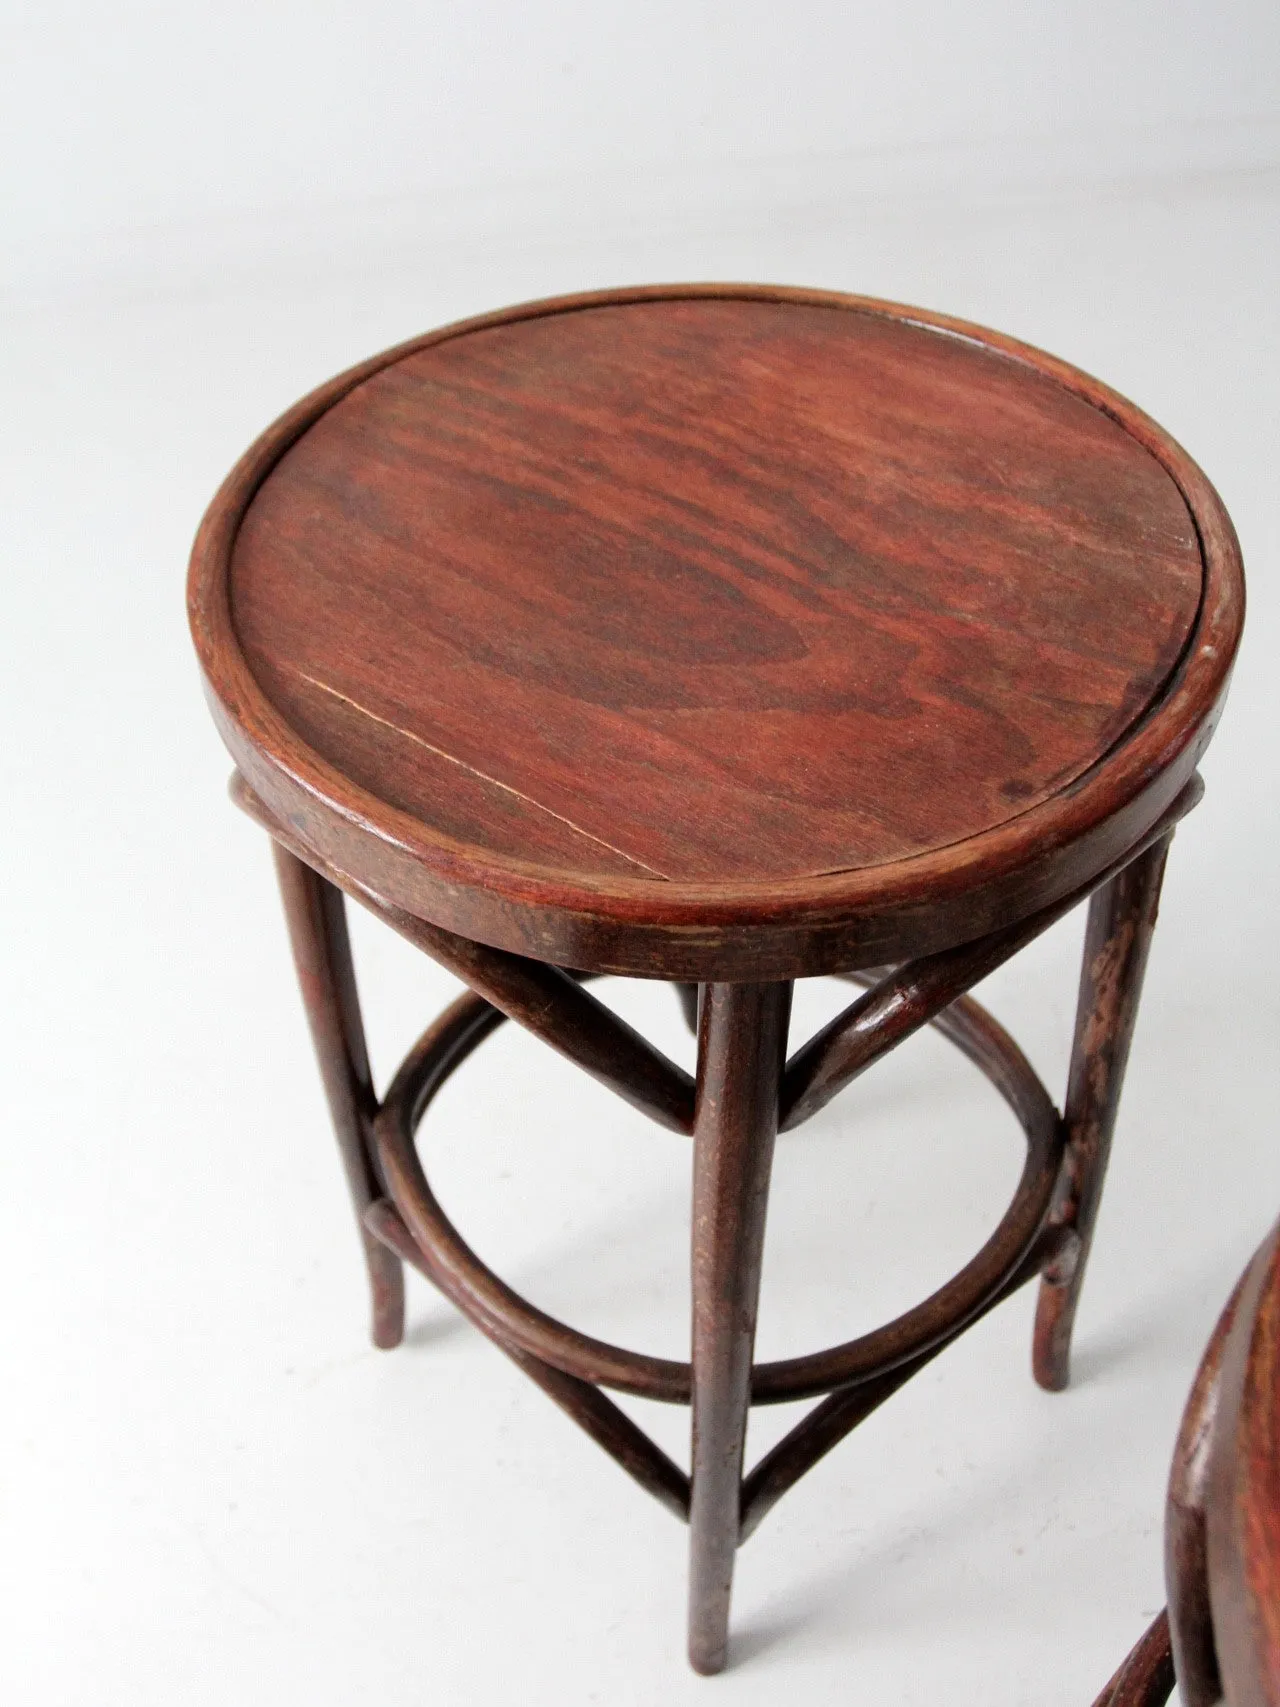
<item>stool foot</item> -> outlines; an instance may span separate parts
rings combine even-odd
[[[742,1472],[767,1202],[791,998],[790,983],[770,984],[707,984],[700,1017],[693,1192],[692,1474],[688,1652],[692,1667],[703,1675],[720,1671],[725,1664],[732,1577],[740,1530]]]
[[[403,1337],[404,1307],[403,1264],[364,1225],[363,1216],[370,1203],[383,1194],[372,1163],[371,1126],[377,1109],[359,1005],[342,892],[275,841],[273,851],[299,983],[361,1239],[370,1284],[373,1344],[385,1350],[397,1346]]]
[[[1054,1391],[1067,1387],[1072,1332],[1102,1190],[1172,835],[1159,840],[1093,894],[1090,901],[1066,1108],[1067,1147],[1050,1218],[1073,1228],[1078,1238],[1066,1259],[1045,1271],[1038,1301],[1033,1347],[1033,1373],[1040,1386]]]

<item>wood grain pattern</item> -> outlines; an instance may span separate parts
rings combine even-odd
[[[233,618],[248,660],[274,703],[316,750],[371,793],[460,839],[579,871],[713,882],[814,875],[907,857],[981,833],[1062,788],[1101,757],[1169,677],[1198,613],[1203,569],[1192,519],[1170,475],[1116,424],[1059,385],[979,346],[864,313],[774,303],[678,301],[603,307],[484,329],[407,356],[356,388],[315,423],[260,488],[241,525],[232,566]]]
[[[1222,1353],[1220,1391],[1206,1478],[1206,1529],[1209,1594],[1219,1670],[1226,1702],[1232,1707],[1276,1707],[1280,1702],[1280,1225],[1258,1253],[1245,1276]]]
[[[301,992],[362,1243],[370,1285],[372,1343],[385,1350],[401,1343],[404,1321],[404,1288],[402,1266],[393,1253],[371,1236],[363,1220],[365,1210],[383,1192],[374,1164],[372,1128],[378,1105],[373,1086],[342,893],[276,841],[272,849]]]
[[[1094,1707],[1161,1707],[1176,1685],[1184,1707],[1280,1707],[1280,1224],[1276,1225],[1239,1280],[1206,1347],[1181,1421],[1166,1500],[1165,1559],[1168,1608],[1139,1642]]]
[[[988,932],[1080,886],[1133,843],[1179,792],[1213,731],[1241,628],[1243,587],[1231,525],[1196,465],[1134,407],[1064,364],[988,331],[871,300],[771,288],[688,286],[532,305],[430,335],[332,381],[268,431],[227,480],[197,537],[190,582],[191,620],[216,719],[252,789],[326,863],[414,914],[479,941],[582,969],[764,981],[909,957]]]
[[[1175,1681],[1169,1615],[1162,1610],[1097,1699],[1093,1707],[1162,1707],[1174,1689]]]
[[[1054,1216],[1077,1233],[1078,1243],[1069,1262],[1046,1271],[1038,1302],[1033,1344],[1033,1370],[1040,1385],[1054,1392],[1068,1386],[1071,1336],[1091,1247],[1158,911],[1160,893],[1172,835],[1170,830],[1096,890],[1090,899],[1064,1120],[1068,1137],[1066,1158],[1055,1196]]]
[[[752,1388],[753,1355],[771,1169],[778,1122],[778,1096],[792,1000],[791,985],[708,985],[700,1008],[692,1206],[692,1416],[688,1654],[695,1671],[710,1675],[725,1667],[734,1561],[740,1537],[742,1472]]]
[[[1165,1506],[1164,1561],[1174,1664],[1183,1707],[1215,1707],[1223,1695],[1209,1592],[1206,1528],[1206,1483],[1220,1401],[1222,1355],[1238,1309],[1248,1270],[1236,1286],[1206,1346],[1184,1410],[1175,1445]]]
[[[723,1665],[735,1546],[788,1486],[946,1344],[1043,1266],[1057,1288],[1079,1284],[1138,984],[1097,1008],[1086,1063],[1110,1062],[1103,1114],[1085,1132],[1069,1202],[1054,1198],[1070,1129],[1010,1037],[958,992],[1109,876],[1127,895],[1128,867],[1199,797],[1193,771],[1219,716],[1243,622],[1242,566],[1229,520],[1201,472],[1153,422],[1092,379],[996,333],[870,299],[761,287],[681,286],[533,304],[428,335],[332,380],[268,430],[223,484],[193,548],[188,607],[212,711],[241,772],[234,793],[279,843],[300,965],[332,1102],[375,1275],[412,1260],[647,1489],[691,1524],[690,1655],[700,1671]],[[693,1356],[679,1364],[594,1340],[530,1305],[472,1253],[430,1192],[413,1134],[435,1091],[508,1014],[667,1126],[694,1133]],[[768,1166],[779,1114],[802,1115],[907,1032],[931,1020],[973,1058],[1019,1114],[1029,1146],[1018,1190],[995,1231],[962,1272],[891,1324],[824,1352],[752,1366]],[[361,1043],[338,891],[350,894],[473,986],[422,1038],[376,1106]],[[697,1087],[580,987],[607,970],[671,978],[700,1037]],[[878,986],[787,1067],[784,1058],[790,979],[827,971]],[[694,1406],[691,1477],[670,1462],[598,1387]],[[746,1480],[741,1477],[748,1405],[830,1394]],[[1168,1671],[1168,1643],[1157,1630],[1113,1698],[1137,1703]],[[1050,1323],[1054,1368],[1065,1374],[1070,1308]],[[331,964],[320,1008],[309,985],[317,941]],[[384,1338],[400,1331],[388,1292]]]
[[[595,1386],[525,1352],[501,1336],[482,1315],[471,1318],[505,1353],[639,1483],[682,1521],[689,1520],[690,1478],[648,1438],[632,1419]],[[447,1267],[440,1264],[430,1251],[421,1249],[389,1199],[382,1198],[371,1203],[363,1219],[388,1251],[415,1267],[468,1315],[467,1298],[454,1286]]]

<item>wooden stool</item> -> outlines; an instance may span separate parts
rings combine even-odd
[[[1169,1601],[1099,1697],[1094,1707],[1161,1707],[1177,1684],[1185,1707],[1280,1707],[1280,1226],[1276,1225],[1239,1281],[1211,1337],[1190,1394],[1175,1448],[1165,1516],[1165,1572]]]
[[[735,1547],[811,1465],[981,1314],[1040,1274],[1034,1364],[1043,1386],[1062,1386],[1170,836],[1200,792],[1195,770],[1222,703],[1244,611],[1239,551],[1221,503],[1191,460],[1133,405],[1053,358],[976,327],[874,301],[796,290],[679,286],[531,305],[434,332],[328,383],[270,428],[234,470],[206,516],[193,553],[189,611],[214,715],[237,764],[236,797],[273,836],[295,956],[369,1263],[376,1344],[401,1338],[403,1261],[412,1262],[691,1530],[690,1659],[701,1672],[723,1666]],[[537,1311],[480,1263],[440,1210],[416,1156],[413,1133],[436,1089],[507,1015],[662,1124],[693,1136],[692,1359],[686,1365],[602,1344]],[[957,1277],[885,1328],[810,1356],[752,1363],[762,1244],[775,1132],[799,1125],[894,1044],[933,1022],[991,1077],[1026,1130],[1026,1170],[998,1229]],[[964,992],[1089,895],[1089,924],[1065,1116],[1010,1036]],[[371,1084],[343,912],[344,890],[471,986],[417,1044],[380,1103]],[[675,981],[699,1038],[695,1082],[582,987],[604,972]],[[692,1406],[692,1474],[677,1467],[604,1395],[607,1388]],[[787,1058],[792,980],[848,974],[866,993]],[[747,1407],[809,1396],[822,1402],[743,1478]]]

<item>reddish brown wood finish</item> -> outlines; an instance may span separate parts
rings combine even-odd
[[[815,1035],[788,1065],[782,1093],[782,1130],[790,1129],[819,1110],[888,1049],[920,1029],[967,990],[1040,935],[1082,899],[1078,893],[987,937],[926,957],[883,977],[862,997]],[[1151,930],[1154,925],[1154,899],[1139,938],[1141,961],[1121,968],[1126,974],[1115,992],[1116,970],[1098,948],[1086,961],[1086,980],[1090,993],[1107,978],[1107,999],[1117,1002],[1116,1010],[1089,1011],[1090,1026],[1077,1034],[1077,1053],[1091,1065],[1099,1048],[1107,1049],[1105,1063],[1093,1066],[1093,1080],[1112,1095],[1107,1118],[1113,1123]],[[1170,830],[1200,799],[1204,790],[1197,776],[1145,837],[1160,844],[1159,869],[1163,869]],[[1134,873],[1146,869],[1134,855],[1146,849],[1140,844],[1113,875],[1124,919],[1123,940],[1127,946],[1134,928],[1123,906],[1141,880]],[[1074,1170],[1083,1177],[1085,1167],[1078,1153]],[[1100,1148],[1090,1129],[1090,1156]],[[1128,1029],[1113,1039],[1113,1032],[1122,1022]],[[1076,1126],[1083,1128],[1083,1116],[1077,1112]],[[1075,1215],[1075,1197],[1070,1198],[1070,1214]],[[1098,894],[1111,894],[1110,882]],[[1083,1135],[1076,1147],[1083,1154]]]
[[[1184,1707],[1280,1707],[1280,1222],[1239,1281],[1208,1344],[1188,1400],[1175,1449],[1166,1506],[1165,1567],[1169,1604],[1103,1693],[1095,1707],[1160,1707],[1177,1684]]]
[[[1195,464],[1132,405],[1052,358],[975,327],[868,299],[734,286],[624,292],[526,307],[430,335],[337,378],[276,423],[232,473],[204,521],[191,562],[190,616],[214,714],[243,774],[235,796],[275,839],[308,1009],[369,1255],[380,1344],[399,1336],[400,1259],[411,1261],[657,1499],[691,1523],[690,1658],[701,1671],[724,1664],[734,1549],[789,1485],[943,1347],[1043,1267],[1052,1281],[1040,1314],[1036,1372],[1058,1384],[1107,1155],[1168,833],[1199,796],[1194,770],[1222,704],[1244,612],[1239,556],[1228,519]],[[601,1343],[538,1311],[476,1258],[435,1200],[415,1148],[416,1127],[441,1084],[509,1015],[662,1125],[694,1136],[693,1355],[688,1365]],[[1023,1124],[1028,1158],[999,1226],[962,1272],[899,1319],[842,1346],[758,1366],[751,1359],[770,1159],[779,1119],[794,1125],[923,1023],[934,1023],[987,1073]],[[1096,886],[1067,1123],[1009,1035],[963,993]],[[350,894],[472,987],[421,1039],[378,1107],[369,1080],[339,891]],[[700,1042],[696,1083],[581,987],[609,970],[671,979]],[[873,987],[785,1063],[791,979],[829,971]],[[693,1404],[693,1465],[687,1478],[600,1389]],[[748,1404],[823,1399],[744,1479]]]
[[[1162,1610],[1095,1702],[1094,1707],[1161,1707],[1174,1688],[1175,1676],[1170,1640],[1170,1621],[1167,1613]]]
[[[777,1502],[810,1469],[975,1322],[1034,1278],[1072,1244],[1075,1235],[1064,1226],[1044,1225],[1025,1257],[972,1314],[955,1317],[942,1335],[923,1350],[899,1362],[886,1358],[875,1372],[841,1386],[803,1417],[752,1469],[742,1485],[740,1542],[747,1539]]]
[[[1233,1324],[1244,1279],[1243,1275],[1217,1324],[1204,1353],[1184,1413],[1174,1451],[1165,1510],[1164,1556],[1174,1657],[1184,1707],[1213,1707],[1223,1696],[1210,1603],[1205,1519],[1206,1480],[1219,1406],[1222,1353]]]
[[[277,841],[273,845],[278,876],[300,986],[364,1251],[371,1291],[373,1344],[386,1350],[399,1345],[403,1333],[404,1291],[402,1263],[364,1227],[363,1213],[381,1193],[372,1157],[372,1124],[377,1108],[372,1083],[341,891],[300,861]]]
[[[1098,889],[1090,902],[1065,1117],[1069,1141],[1054,1216],[1077,1231],[1077,1240],[1069,1259],[1046,1272],[1040,1291],[1033,1343],[1033,1368],[1037,1381],[1049,1390],[1062,1390],[1068,1383],[1071,1333],[1093,1235],[1157,912],[1170,838],[1166,834]]]
[[[469,941],[387,905],[378,897],[352,883],[352,892],[372,911],[505,1014],[518,1020],[560,1053],[662,1125],[685,1134],[693,1130],[694,1080],[580,987],[580,978],[548,965]],[[274,821],[237,776],[230,791],[238,804],[273,834],[276,846],[301,856],[305,845]]]
[[[522,1350],[470,1309],[466,1296],[453,1287],[447,1270],[415,1239],[388,1198],[372,1202],[364,1217],[367,1226],[388,1250],[408,1262],[434,1283],[600,1446],[609,1453],[627,1473],[679,1519],[689,1520],[690,1480],[598,1386],[570,1374]]]
[[[959,987],[983,975],[1057,917],[1063,904],[988,939],[907,966],[848,974],[871,993],[784,1064],[785,1021],[778,1024],[778,1049],[761,1050],[761,991],[785,992],[790,986],[708,986],[700,995],[699,1119],[705,1136],[695,1192],[695,1222],[723,1233],[695,1245],[695,1296],[719,1301],[702,1309],[707,1372],[693,1485],[600,1391],[600,1385],[688,1404],[698,1391],[694,1368],[611,1346],[578,1333],[525,1302],[479,1261],[443,1214],[417,1158],[413,1133],[439,1087],[509,1013],[657,1120],[683,1129],[660,1091],[676,1070],[578,986],[591,973],[569,976],[415,921],[346,880],[364,904],[503,1005],[473,993],[455,1003],[410,1053],[372,1121],[374,1154],[393,1201],[376,1200],[364,1211],[365,1226],[393,1252],[413,1262],[644,1487],[681,1516],[697,1510],[691,1581],[691,1657],[702,1670],[723,1664],[730,1583],[729,1532],[735,1548],[801,1475],[972,1323],[1038,1272],[1075,1276],[1079,1266],[1076,1195],[1064,1189],[1067,1127],[1017,1043]],[[756,1240],[762,1233],[766,1157],[752,1142],[779,1116],[789,1085],[837,1084],[810,1064],[845,1050],[845,1032],[855,1037],[859,1071],[930,1020],[985,1071],[1021,1120],[1029,1145],[1022,1181],[998,1228],[969,1265],[931,1297],[885,1327],[820,1353],[749,1367],[746,1399],[739,1394],[743,1339],[754,1319]],[[744,1480],[740,1446],[746,1405],[829,1394]],[[1121,976],[1114,988],[1129,995],[1102,1003],[1089,1047],[1108,1063],[1113,1100],[1123,1059],[1112,1032],[1132,1022],[1134,992]],[[1200,797],[1197,778],[1146,836],[1129,863],[1140,869],[1152,849],[1162,852],[1175,822]],[[287,849],[297,842],[241,784],[235,796]],[[736,1162],[726,1166],[709,1134],[726,1117]],[[706,1462],[701,1505],[693,1499],[699,1456]],[[723,1025],[711,1031],[711,998],[718,993]],[[1124,954],[1140,952],[1130,932]]]
[[[766,985],[709,984],[701,1004],[692,1207],[692,1466],[688,1653],[693,1669],[708,1675],[725,1665],[733,1568],[739,1539],[742,1475],[768,1194],[792,993],[790,983]]]
[[[1223,695],[1243,613],[1238,553],[1222,508],[1193,463],[1133,407],[1062,364],[987,332],[887,304],[802,292],[686,287],[540,305],[433,335],[334,381],[268,432],[231,477],[206,519],[192,560],[191,617],[216,716],[253,790],[321,859],[409,913],[472,939],[564,965],[702,979],[765,980],[909,958],[997,928],[1085,884],[1151,825],[1189,778]]]
[[[752,1377],[752,1402],[777,1404],[873,1378],[952,1338],[987,1306],[1022,1261],[1048,1213],[1062,1162],[1064,1131],[1052,1100],[1012,1038],[975,1003],[960,996],[933,1019],[992,1080],[1023,1124],[1029,1148],[1019,1187],[995,1231],[970,1263],[937,1292],[890,1323],[845,1344],[795,1358],[756,1365]],[[432,1193],[414,1148],[413,1131],[439,1085],[501,1019],[490,1003],[474,995],[446,1012],[409,1055],[386,1096],[374,1126],[377,1156],[395,1203],[418,1243],[449,1269],[451,1297],[466,1295],[472,1318],[527,1352],[587,1380],[659,1400],[687,1403],[691,1394],[690,1366],[606,1346],[555,1321],[522,1300],[481,1264],[452,1226]],[[572,1004],[580,993],[571,979],[563,990],[546,984],[541,1005],[511,1003],[512,1015],[574,1057],[573,1010],[557,1012],[557,1002]],[[610,1059],[612,1075],[597,1074],[635,1106],[646,1106],[622,1071],[631,1034],[597,1002],[588,1014],[594,1060]],[[503,984],[511,956],[473,944],[476,980],[492,991]],[[357,890],[365,904],[429,950],[439,933],[417,936],[396,911]],[[879,1055],[894,1047],[905,1033],[887,1025],[878,1040]],[[911,989],[916,970],[909,965],[886,977]],[[610,1043],[613,1024],[625,1037],[621,1048]],[[978,943],[978,967],[989,964],[983,944]],[[1062,1252],[1057,1244],[1044,1252],[1043,1261]],[[288,834],[275,825],[273,833],[290,846]],[[259,803],[250,809],[271,827]],[[653,1063],[641,1056],[642,1071],[650,1074]]]
[[[455,840],[590,879],[623,876],[718,885],[814,876],[900,860],[983,833],[1059,791],[1104,755],[1160,691],[1181,655],[1201,603],[1202,562],[1191,517],[1171,477],[1121,427],[1058,385],[974,345],[889,318],[806,304],[671,300],[591,308],[481,329],[406,355],[334,403],[264,482],[242,520],[231,561],[232,618],[247,662],[285,720],[340,774]]]
[[[1209,1592],[1220,1676],[1228,1707],[1280,1707],[1280,1225],[1257,1255],[1242,1285],[1235,1316],[1222,1351],[1219,1397],[1207,1472],[1205,1506]]]

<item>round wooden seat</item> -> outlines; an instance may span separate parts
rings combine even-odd
[[[433,333],[331,381],[270,429],[227,479],[197,538],[190,582],[192,624],[215,715],[239,768],[236,797],[271,833],[294,955],[369,1267],[375,1343],[392,1347],[403,1334],[403,1262],[414,1264],[646,1490],[690,1526],[689,1654],[700,1672],[724,1666],[735,1548],[812,1466],[985,1313],[1039,1277],[1033,1368],[1045,1388],[1062,1388],[1170,840],[1201,789],[1193,771],[1221,706],[1243,618],[1242,571],[1231,525],[1203,475],[1147,417],[1081,373],[990,332],[866,299],[743,287],[678,287],[540,303]],[[514,1019],[661,1125],[693,1138],[690,1359],[676,1362],[596,1340],[536,1308],[478,1259],[432,1194],[415,1135],[439,1088],[505,1019]],[[973,1259],[930,1296],[874,1331],[806,1356],[755,1363],[754,1336],[773,1143],[923,1025],[933,1024],[989,1077],[1023,1127],[1026,1161],[1009,1206]],[[1012,1036],[966,992],[1087,896],[1089,911],[1070,1077],[1062,1113]],[[470,987],[424,1034],[380,1099],[370,1072],[343,904],[345,890]],[[699,1039],[691,1076],[586,988],[610,970],[672,979]],[[812,1038],[790,1047],[792,980],[832,971],[863,991]],[[690,1470],[672,1461],[605,1389],[692,1406]],[[748,1407],[809,1397],[818,1402],[747,1471]]]
[[[539,304],[441,331],[377,358],[317,391],[260,440],[229,478],[200,532],[192,570],[193,627],[217,717],[241,769],[268,810],[331,867],[413,914],[480,941],[579,968],[707,978],[777,978],[899,959],[978,935],[1081,887],[1158,818],[1189,778],[1224,690],[1243,615],[1239,562],[1229,520],[1192,461],[1139,411],[1075,370],[994,334],[879,302],[795,291],[679,288]]]

